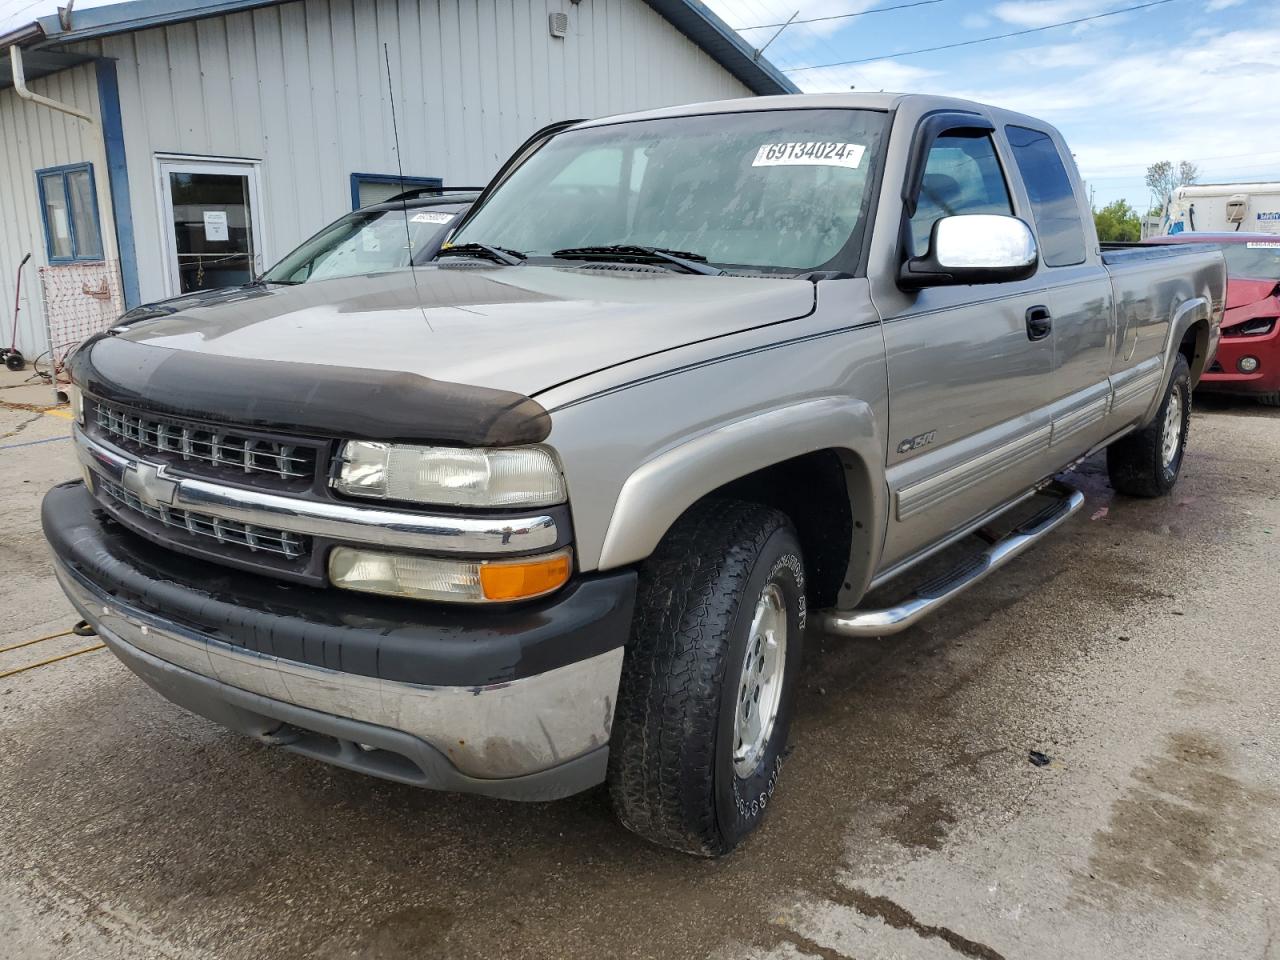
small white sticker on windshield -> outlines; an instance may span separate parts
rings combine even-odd
[[[1257,242],[1246,242],[1246,248],[1251,249],[1280,249],[1280,241],[1261,241]]]
[[[760,146],[751,166],[808,165],[837,166],[855,169],[859,166],[865,152],[865,146],[856,143],[810,141],[768,144]]]
[[[423,223],[444,224],[450,222],[453,217],[453,214],[438,212],[420,212],[415,214],[410,218],[410,222],[417,223]]]

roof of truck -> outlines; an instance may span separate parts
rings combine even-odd
[[[683,116],[788,109],[855,109],[891,111],[910,101],[926,100],[930,109],[949,109],[987,114],[998,117],[1001,123],[1029,123],[1037,127],[1054,129],[1045,121],[992,105],[958,98],[937,95],[895,92],[836,92],[838,93],[793,94],[721,100],[670,106],[632,113],[598,118],[582,122],[579,127]]]

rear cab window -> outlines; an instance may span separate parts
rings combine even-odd
[[[927,254],[933,223],[947,216],[981,214],[1011,215],[1013,211],[1009,193],[990,135],[943,134],[935,140],[928,155],[917,201],[916,211],[911,220],[912,256]]]
[[[1067,169],[1052,138],[1045,132],[1025,127],[1008,125],[1005,130],[1018,169],[1030,199],[1044,264],[1049,267],[1061,267],[1083,263],[1086,255],[1085,237],[1079,207]]]

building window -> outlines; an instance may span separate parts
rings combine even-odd
[[[86,163],[36,170],[38,190],[49,263],[65,263],[77,261],[99,261],[104,259],[94,177],[91,164]]]
[[[379,203],[408,190],[440,188],[443,184],[442,179],[434,177],[418,177],[363,173],[351,173],[351,193],[353,210]]]

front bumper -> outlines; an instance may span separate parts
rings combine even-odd
[[[1222,336],[1219,341],[1214,364],[1204,373],[1198,386],[1204,391],[1243,394],[1262,394],[1280,391],[1280,322],[1268,333],[1256,336]],[[1258,369],[1251,373],[1240,373],[1237,365],[1240,359],[1250,355],[1258,360]]]
[[[629,630],[635,587],[634,572],[580,579],[548,600],[502,609],[456,610],[389,598],[356,596],[269,580],[164,550],[112,522],[79,482],[53,488],[44,501],[42,518],[60,582],[74,605],[124,663],[169,700],[260,740],[363,772],[428,787],[519,799],[550,799],[580,791],[603,780],[624,643]]]

